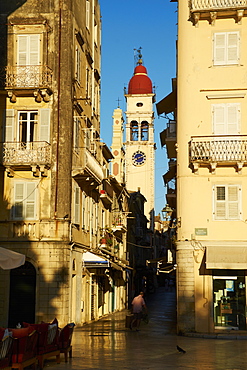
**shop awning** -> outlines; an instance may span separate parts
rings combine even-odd
[[[24,264],[25,262],[25,255],[15,252],[11,250],[0,247],[0,267],[5,270],[13,269],[18,267]]]
[[[108,259],[95,254],[90,252],[86,252],[83,254],[83,258],[84,266],[90,268],[104,267],[107,268],[111,267],[117,270],[122,271],[123,271],[123,268],[118,264],[108,260]]]
[[[235,247],[225,246],[210,246],[206,247],[206,265],[207,269],[232,269],[236,270],[240,269],[247,269],[247,245],[245,246],[239,246]]]
[[[85,252],[83,255],[84,266],[87,267],[95,268],[96,267],[109,267],[110,265],[109,261],[108,260],[101,257],[97,255],[90,252]]]

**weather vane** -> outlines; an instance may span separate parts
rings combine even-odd
[[[134,56],[136,66],[137,64],[140,65],[142,64],[142,55],[141,50],[142,52],[142,47],[138,48],[140,49],[134,49]]]

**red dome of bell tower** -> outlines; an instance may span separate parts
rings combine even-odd
[[[148,77],[147,73],[147,69],[142,65],[142,61],[140,60],[138,61],[139,65],[135,67],[134,74],[132,78],[130,79],[128,87],[128,94],[151,94],[153,93],[152,82],[150,78]]]

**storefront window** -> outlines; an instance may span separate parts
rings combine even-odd
[[[214,320],[215,328],[221,329],[225,329],[246,330],[246,302],[245,283],[245,279],[244,272],[239,271],[227,270],[219,270],[221,271],[214,270],[213,282],[214,304]]]

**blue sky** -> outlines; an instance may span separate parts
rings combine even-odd
[[[156,89],[156,103],[171,92],[171,80],[176,74],[176,69],[177,3],[170,3],[170,0],[128,0],[99,0],[101,9],[102,21],[102,58],[101,81],[101,136],[110,148],[112,140],[112,118],[113,110],[118,107],[118,98],[120,108],[125,112],[126,108],[124,90],[133,74],[135,65],[134,60],[134,49],[142,48],[143,62]],[[156,153],[155,186],[155,211],[157,215],[165,205],[165,189],[162,176],[167,170],[166,148],[161,148],[159,134],[166,126],[166,119],[157,117],[156,108],[154,104],[155,120],[155,140],[157,147]]]

